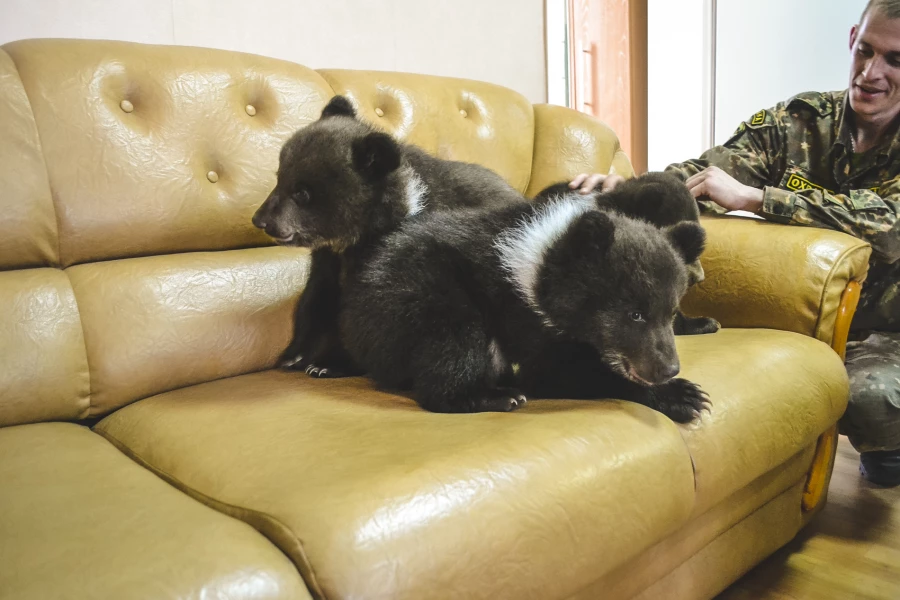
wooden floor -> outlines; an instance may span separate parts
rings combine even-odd
[[[900,600],[900,488],[884,489],[869,484],[859,476],[858,455],[845,437],[841,436],[826,507],[795,539],[717,597],[718,600]]]

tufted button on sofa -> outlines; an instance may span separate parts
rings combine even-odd
[[[527,195],[582,171],[633,174],[612,130],[591,117],[557,106],[531,104],[513,91],[485,83],[402,73],[312,69],[278,60],[222,51],[99,41],[45,39],[7,43],[0,56],[0,598],[373,598],[412,599],[710,598],[796,534],[824,505],[834,452],[835,426],[845,407],[849,388],[841,356],[870,251],[867,244],[840,233],[718,217],[703,220],[709,235],[704,281],[683,302],[687,313],[713,315],[725,326],[719,333],[678,339],[683,374],[708,390],[714,408],[697,423],[681,426],[642,406],[621,401],[534,401],[513,414],[439,415],[422,411],[412,400],[374,389],[368,379],[320,380],[272,369],[291,334],[292,309],[308,278],[309,252],[275,246],[251,224],[251,216],[274,184],[278,152],[292,132],[312,121],[335,93],[350,96],[364,119],[439,156],[485,164]]]

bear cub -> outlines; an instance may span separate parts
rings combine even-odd
[[[699,223],[700,214],[696,201],[682,181],[672,175],[662,172],[651,172],[621,183],[610,192],[602,193],[597,188],[589,194],[582,195],[570,188],[567,182],[559,182],[544,189],[535,198],[535,202],[544,203],[553,199],[573,194],[594,198],[599,209],[612,210],[630,217],[646,221],[659,227],[666,227],[685,221]],[[721,327],[715,319],[707,317],[687,317],[679,310],[676,314],[674,329],[676,335],[692,335],[714,333]],[[688,265],[689,286],[701,283],[705,277],[700,261],[698,260]]]
[[[585,345],[596,353],[598,363],[594,367],[607,373],[607,385],[592,389],[595,398],[614,397],[643,403],[679,422],[691,421],[707,405],[707,398],[697,385],[675,377],[680,369],[672,327],[673,316],[688,285],[687,265],[696,261],[704,248],[705,233],[698,224],[684,221],[663,229],[612,211],[598,211],[592,198],[568,196],[542,203],[522,202],[500,209],[451,214],[434,213],[406,223],[386,238],[346,289],[340,318],[343,343],[352,356],[381,387],[410,390],[421,407],[436,412],[513,411],[527,400],[511,365],[537,372],[542,349],[559,342]]]
[[[279,360],[281,367],[305,371],[313,377],[337,377],[362,373],[342,347],[338,332],[338,315],[344,282],[380,239],[404,221],[426,212],[480,206],[497,206],[520,201],[523,197],[494,172],[477,165],[435,158],[413,145],[401,143],[359,119],[349,99],[337,95],[325,106],[318,120],[297,131],[281,148],[276,186],[254,215],[251,221],[281,245],[311,248],[311,275],[295,309],[294,338]]]

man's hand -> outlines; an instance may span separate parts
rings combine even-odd
[[[577,189],[580,194],[588,194],[592,192],[598,184],[601,184],[601,192],[607,192],[612,190],[620,183],[626,181],[623,177],[613,174],[609,175],[597,174],[589,174],[582,173],[577,176],[569,184],[570,189]]]
[[[720,168],[712,166],[688,178],[685,183],[695,199],[708,199],[729,210],[739,210],[757,213],[762,206],[764,195],[763,190],[744,185],[740,183]]]

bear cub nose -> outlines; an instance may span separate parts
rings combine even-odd
[[[677,375],[680,370],[680,366],[678,362],[675,362],[668,365],[663,368],[661,374],[664,381],[671,379]]]

